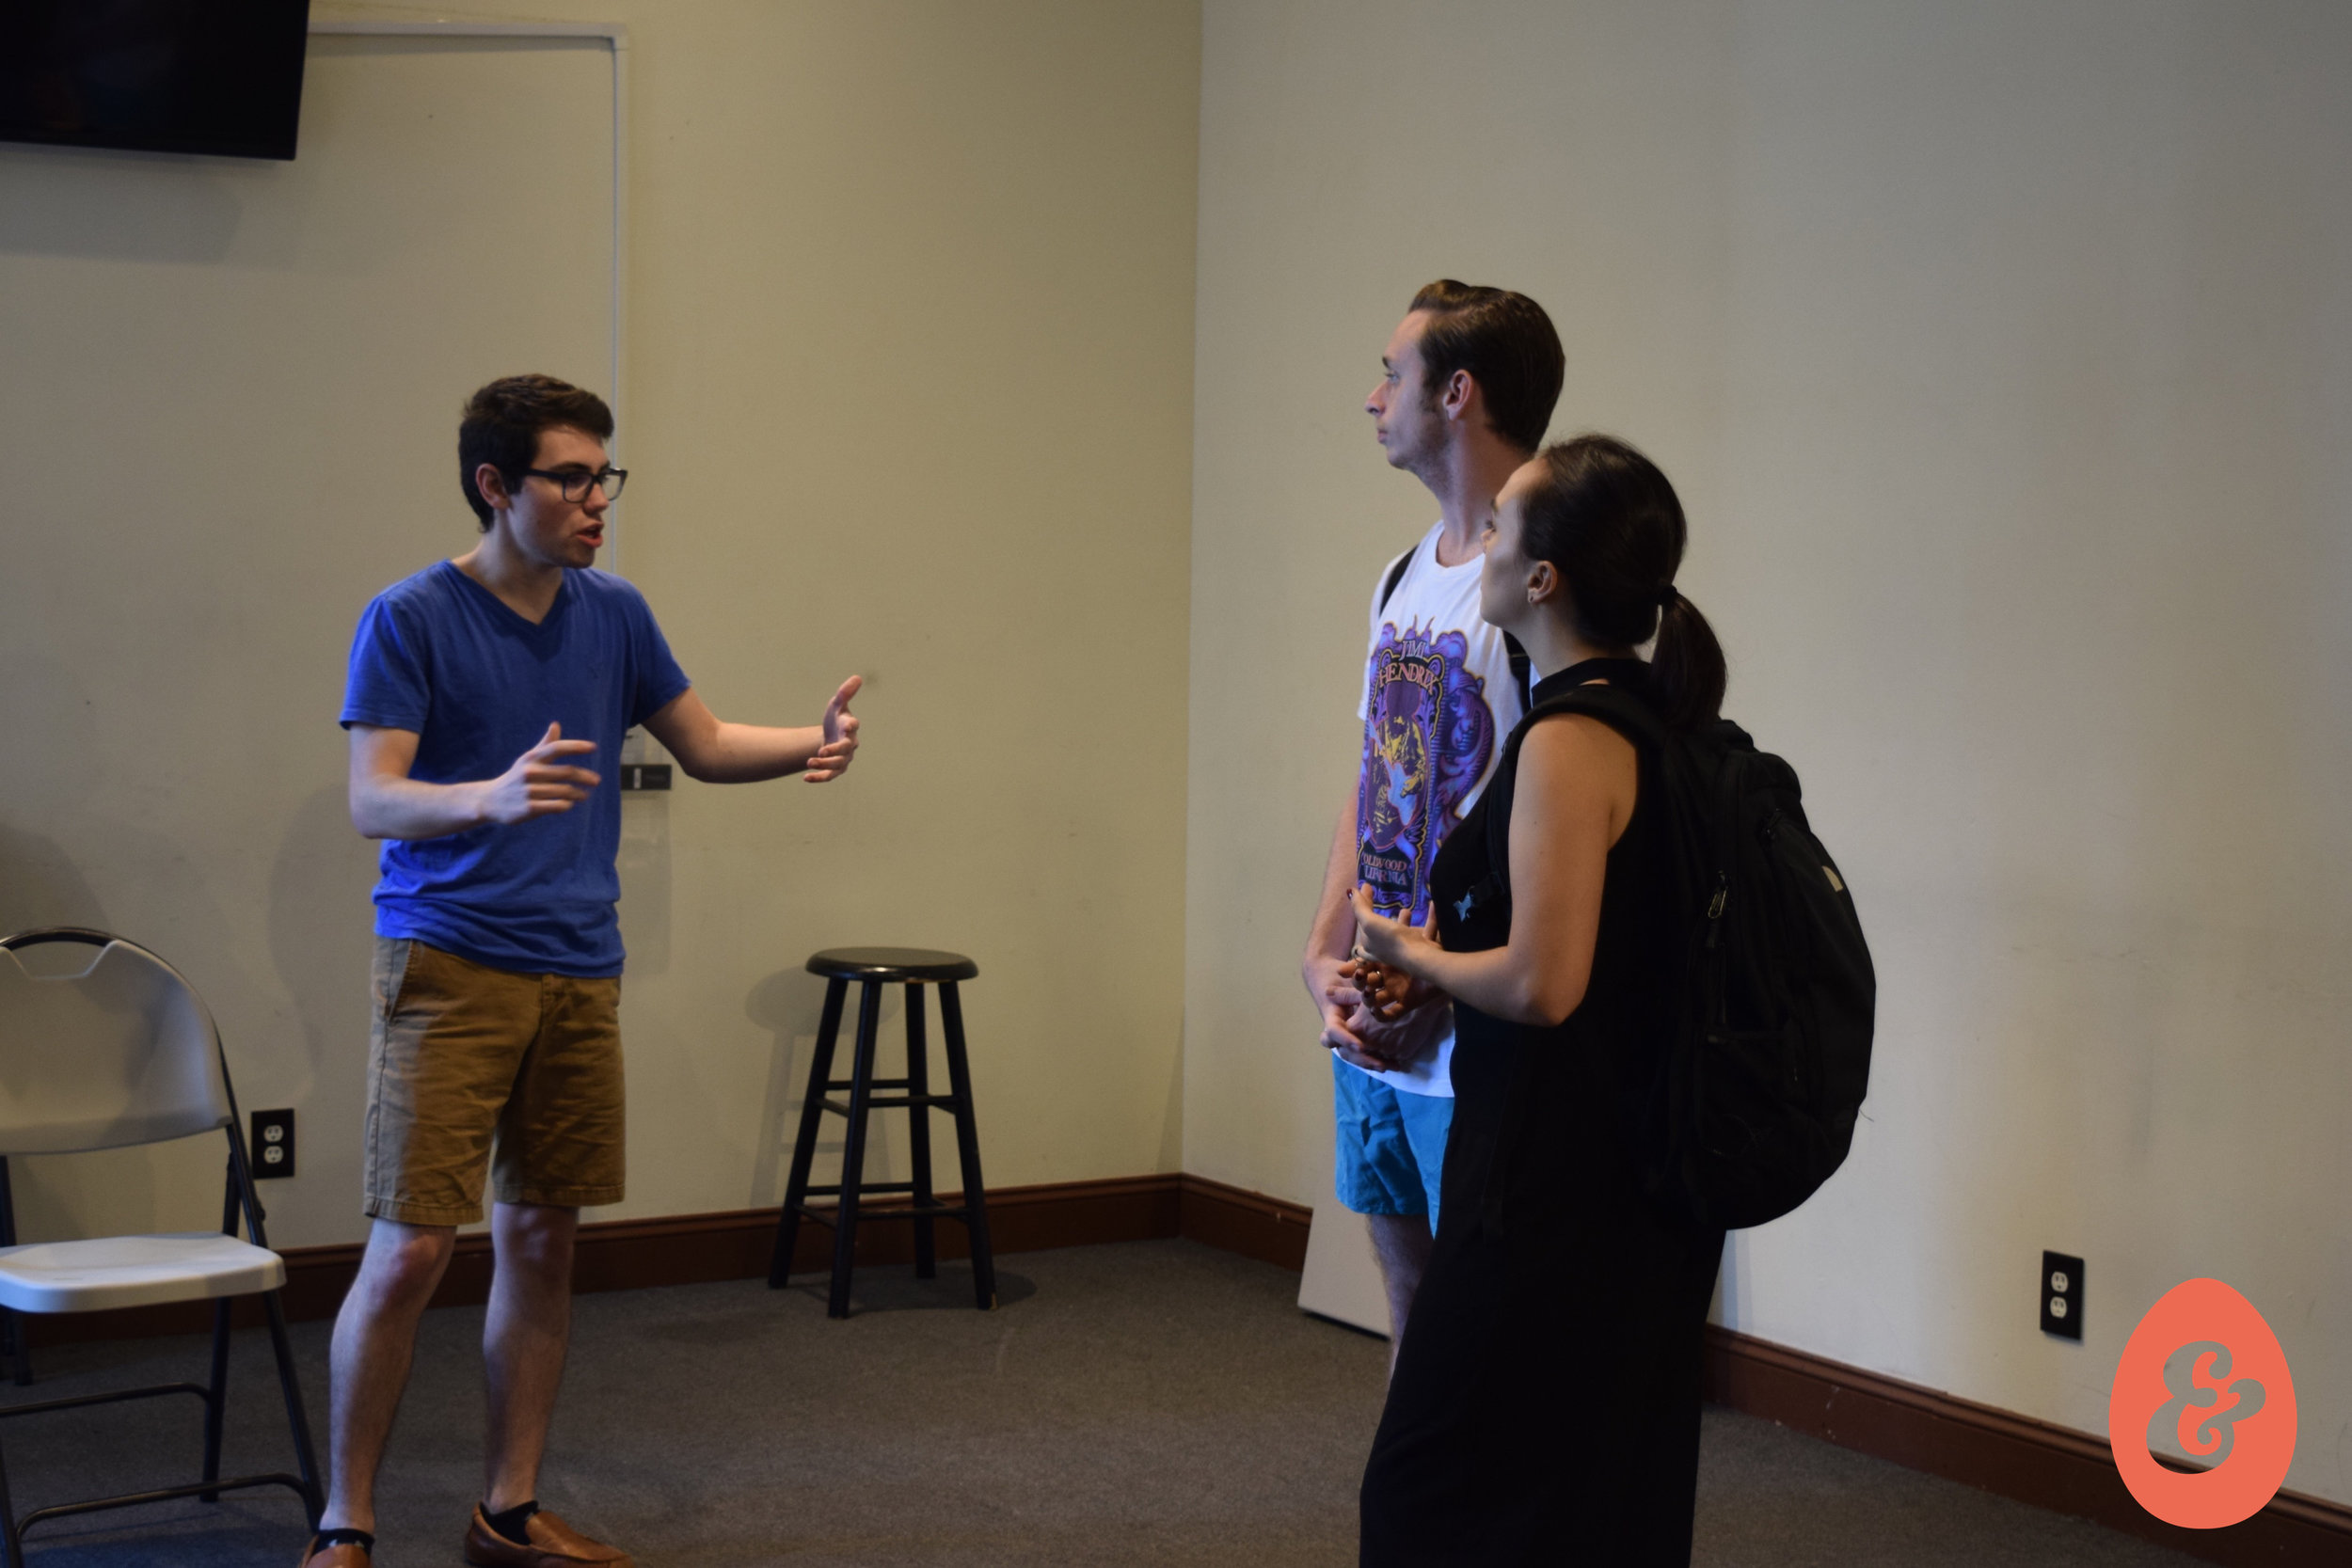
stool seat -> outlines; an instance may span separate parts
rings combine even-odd
[[[813,955],[804,965],[809,973],[830,978],[893,983],[953,982],[974,978],[979,974],[976,962],[967,957],[950,952],[909,947],[864,946],[823,950]]]

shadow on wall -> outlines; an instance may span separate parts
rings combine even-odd
[[[0,749],[0,807],[19,820],[36,822],[52,832],[88,807],[103,784],[96,695],[72,669],[49,649],[26,641],[0,645],[0,728],[14,743]],[[34,923],[72,923],[24,899],[37,899],[49,883],[22,881],[50,863],[66,870],[72,884],[87,896],[90,888],[61,847],[50,839],[26,836],[22,842],[41,847],[20,865],[12,854],[0,863],[0,927],[10,932]]]
[[[772,1207],[782,1202],[789,1156],[798,1134],[805,1084],[820,1023],[827,981],[800,968],[773,973],[755,984],[746,998],[746,1016],[775,1037],[761,1114],[748,1207]],[[878,1024],[877,1077],[894,1076],[892,1035],[902,1038],[903,989],[882,987],[882,1006]],[[836,1182],[846,1122],[828,1117],[820,1126],[811,1180],[818,1184]],[[867,1132],[866,1174],[882,1180],[895,1171],[889,1132],[898,1117],[889,1114],[872,1116]],[[858,1002],[855,987],[847,997],[830,1078],[845,1082],[852,1067]]]
[[[617,911],[627,953],[627,972],[633,976],[667,974],[672,961],[672,863],[668,796],[653,792],[629,792],[622,794],[622,831],[615,862],[622,891]]]
[[[98,929],[108,929],[104,909],[85,878],[55,841],[0,823],[0,936],[39,927],[77,926]]]
[[[290,1094],[300,1088],[308,1113],[323,1126],[358,1126],[363,1113],[364,1069],[369,1038],[370,977],[373,960],[373,890],[376,878],[376,846],[358,835],[351,825],[345,786],[340,782],[312,791],[294,812],[272,866],[266,928],[273,968],[294,1007],[299,1037],[300,1063],[269,1062],[273,1089]]]
[[[230,181],[266,177],[277,170],[251,170],[227,160],[88,149],[17,146],[0,152],[0,186],[9,197],[0,202],[0,254],[75,256],[186,263],[216,262],[227,257],[238,234],[245,211]]]

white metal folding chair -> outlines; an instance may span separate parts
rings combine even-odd
[[[22,1530],[48,1518],[191,1497],[215,1502],[222,1492],[282,1484],[299,1494],[314,1528],[322,1505],[317,1465],[289,1344],[281,1295],[285,1264],[267,1245],[217,1029],[195,990],[163,959],[135,943],[104,932],[56,927],[0,940],[0,1156],[87,1151],[225,1132],[230,1153],[221,1230],[0,1246],[0,1306],[21,1314],[68,1313],[207,1299],[215,1301],[210,1383],[176,1383],[0,1406],[0,1419],[174,1393],[192,1393],[206,1404],[202,1479],[187,1484],[48,1506],[16,1518],[0,1463],[0,1562],[22,1568]],[[262,1296],[300,1474],[277,1472],[223,1479],[219,1474],[233,1297]],[[94,948],[92,962],[74,974],[34,974],[15,956],[20,949],[62,942]],[[251,1243],[237,1239],[240,1211]]]

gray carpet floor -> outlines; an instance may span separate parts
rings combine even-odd
[[[752,1280],[580,1298],[572,1362],[541,1494],[546,1504],[653,1567],[749,1565],[1353,1563],[1357,1480],[1382,1402],[1387,1343],[1296,1310],[1297,1275],[1184,1241],[1017,1254],[1003,1260],[999,1311],[976,1312],[961,1264],[924,1283],[902,1268],[861,1275],[858,1316],[829,1322],[815,1280],[777,1293]],[[2193,1560],[2129,1538],[1849,1452],[1734,1413],[1708,1412],[1694,1563],[1733,1568],[1831,1564],[2158,1568]],[[480,1485],[479,1308],[428,1313],[413,1381],[385,1468],[378,1568],[455,1565],[464,1521]],[[286,1492],[60,1520],[28,1542],[31,1568],[289,1566],[303,1539],[299,1504]],[[0,1422],[16,1506],[194,1478],[199,1430],[198,1402],[183,1398]],[[43,1350],[35,1390],[0,1389],[9,1402],[75,1392],[113,1379],[201,1377],[201,1340],[104,1342]],[[237,1343],[228,1463],[249,1470],[291,1465],[264,1337],[247,1333]],[[314,1420],[323,1426],[326,1323],[294,1330]]]

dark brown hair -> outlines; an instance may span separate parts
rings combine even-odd
[[[476,470],[485,462],[498,469],[510,494],[520,486],[524,471],[534,464],[542,432],[556,426],[574,427],[602,441],[609,440],[615,426],[610,407],[597,395],[542,373],[498,378],[471,395],[461,418],[459,447],[461,483],[468,501],[486,532],[493,519],[493,510],[476,483]]]
[[[1493,430],[1515,447],[1531,454],[1540,446],[1564,383],[1565,355],[1549,315],[1530,297],[1512,292],[1441,278],[1419,290],[1408,310],[1431,312],[1419,344],[1426,388],[1434,404],[1446,381],[1458,371],[1467,371],[1480,388]]]
[[[1543,451],[1544,480],[1523,501],[1523,550],[1530,561],[1549,561],[1563,574],[1574,627],[1585,641],[1605,648],[1632,647],[1657,637],[1651,663],[1653,687],[1670,724],[1687,728],[1717,718],[1726,685],[1725,658],[1711,627],[1693,603],[1672,587],[1687,541],[1687,525],[1677,497],[1663,473],[1632,446],[1611,436],[1588,434]]]

